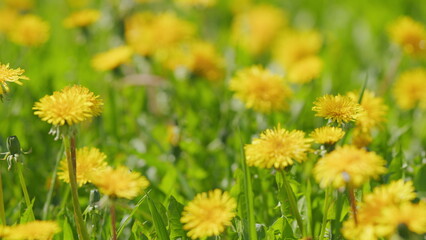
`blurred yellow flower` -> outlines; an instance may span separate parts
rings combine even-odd
[[[84,9],[73,13],[68,17],[64,20],[64,26],[68,28],[84,27],[92,24],[97,21],[100,17],[100,13],[98,10],[92,9]]]
[[[113,198],[122,198],[133,199],[145,190],[149,185],[149,181],[143,176],[137,172],[132,172],[126,167],[123,166],[116,169],[108,168],[105,170],[100,172],[96,175],[92,181],[95,186],[98,187],[100,192]]]
[[[335,127],[325,126],[320,128],[316,128],[310,135],[310,136],[314,141],[315,142],[321,144],[333,144],[340,140],[345,134],[345,133],[341,128]]]
[[[322,61],[319,57],[315,56],[310,56],[302,59],[293,64],[292,65],[288,70],[288,80],[291,82],[301,84],[306,83],[311,81],[319,76],[322,70],[322,65],[323,65]]]
[[[355,101],[351,98],[347,96],[343,96],[339,95],[335,96],[331,95],[326,95],[316,99],[314,103],[315,106],[311,109],[316,112],[315,116],[322,117],[338,123],[340,124],[345,123],[359,119],[364,111],[362,107]]]
[[[12,226],[0,226],[0,237],[9,240],[51,240],[55,234],[60,232],[61,230],[59,226],[56,222],[52,221],[35,221],[26,223]]]
[[[426,233],[426,201],[421,201],[417,204],[409,202],[402,203],[400,206],[392,206],[383,210],[383,217],[378,220],[380,228],[380,235],[383,236],[389,237],[396,232],[399,226],[403,224],[412,232],[414,232],[418,234],[422,234]]]
[[[399,76],[394,86],[393,90],[393,94],[399,107],[406,110],[412,109],[418,106],[426,110],[426,70],[423,68],[416,68],[404,72]]]
[[[396,226],[403,221],[404,215],[398,212],[405,205],[410,203],[416,196],[412,182],[404,182],[402,179],[397,181],[394,181],[387,185],[383,185],[375,188],[373,192],[365,195],[357,214],[358,224],[356,224],[352,216],[343,223],[342,232],[346,239],[353,240],[364,239],[368,240],[370,239],[375,240],[384,237],[388,237],[396,230]],[[415,216],[418,216],[418,214],[411,213],[411,209],[403,209],[408,213],[412,214],[413,218],[416,222],[422,219]],[[423,214],[423,225],[426,216],[420,206],[418,213]],[[392,213],[392,215],[387,214]],[[411,208],[412,206],[407,207]]]
[[[373,152],[368,152],[363,149],[359,149],[354,146],[348,145],[339,148],[327,154],[319,160],[313,170],[315,178],[322,188],[329,186],[336,188],[344,187],[349,184],[354,187],[358,187],[369,180],[371,178],[375,178],[386,172],[385,163],[386,163],[380,156]]]
[[[175,0],[173,1],[179,5],[186,7],[211,7],[215,5],[216,4],[216,0]]]
[[[80,187],[85,184],[92,181],[95,175],[101,171],[105,170],[107,166],[106,160],[106,155],[96,148],[91,148],[86,147],[82,148],[76,150],[76,172],[77,182]],[[59,171],[58,174],[58,178],[64,182],[69,183],[69,179],[68,164],[67,159],[63,159],[60,163]]]
[[[356,127],[353,132],[352,137],[352,145],[353,145],[359,148],[367,147],[373,140],[372,136],[370,131],[365,131],[360,128]]]
[[[179,18],[173,13],[168,12],[155,15],[147,12],[135,14],[126,19],[125,24],[125,36],[127,43],[139,54],[144,55],[151,55],[160,49],[171,48],[182,42],[191,38],[194,33],[194,26],[189,22]]]
[[[19,16],[18,11],[14,10],[16,9],[8,8],[3,8],[1,9],[0,10],[0,19],[2,19],[0,22],[0,33],[8,34],[15,26]]]
[[[71,87],[66,87],[60,91],[56,91],[51,95],[46,95],[34,104],[33,110],[35,110],[34,114],[40,117],[44,121],[56,126],[69,125],[76,124],[91,119],[92,117],[100,115],[102,111],[103,102],[101,99],[88,89],[81,86],[75,85]]]
[[[376,97],[374,93],[368,90],[365,90],[360,105],[364,109],[364,113],[360,115],[356,122],[357,127],[364,131],[368,131],[375,127],[379,126],[386,120],[385,118],[388,108],[384,103],[383,98],[379,97]],[[359,94],[355,92],[350,92],[346,95],[350,97],[355,101],[358,101]]]
[[[250,166],[254,166],[262,168],[269,168],[284,169],[285,167],[293,165],[295,161],[301,162],[307,159],[307,153],[310,149],[312,140],[305,138],[305,132],[298,130],[289,131],[279,126],[273,129],[268,129],[262,133],[261,132],[260,138],[255,138],[251,143],[244,146],[247,164]]]
[[[389,26],[389,32],[390,36],[393,41],[401,46],[405,53],[410,55],[417,56],[425,56],[426,52],[426,30],[424,25],[416,21],[409,17],[405,16],[399,18]]]
[[[235,44],[248,50],[251,54],[256,55],[261,53],[267,50],[273,42],[277,36],[277,33],[285,27],[287,23],[286,13],[282,9],[269,5],[259,5],[251,7],[248,11],[242,12],[235,16],[232,25],[232,39]]]
[[[180,221],[184,224],[183,228],[188,231],[188,236],[193,239],[209,237],[210,236],[217,236],[225,230],[225,227],[231,225],[231,221],[236,215],[236,210],[237,204],[235,199],[229,196],[229,194],[218,189],[216,189],[205,193],[197,194],[193,200],[188,203],[185,207]]]
[[[9,68],[9,64],[1,64],[0,62],[0,98],[1,98],[3,94],[9,92],[9,88],[7,84],[8,82],[15,83],[19,85],[23,85],[23,83],[19,80],[28,80],[30,79],[22,74],[26,71],[20,68],[14,69]]]
[[[132,48],[128,46],[120,46],[115,48],[114,48],[102,53],[100,53],[94,56],[91,63],[93,68],[97,70],[98,71],[106,71],[114,69],[123,64],[131,61],[131,59],[133,52]]]
[[[49,36],[50,27],[48,23],[44,21],[38,16],[28,14],[20,17],[14,26],[9,32],[9,37],[11,41],[17,44],[25,46],[40,46],[48,40]]]
[[[3,0],[9,8],[12,8],[17,10],[22,11],[28,10],[33,8],[34,4],[34,0]]]
[[[190,59],[190,64],[189,68],[197,75],[204,77],[209,80],[212,81],[222,80],[224,76],[224,68],[225,70],[224,60],[217,52],[217,51],[211,43],[199,41],[194,43],[191,47]]]
[[[292,67],[300,61],[308,57],[312,57],[318,53],[322,45],[322,37],[317,31],[311,30],[309,31],[287,31],[282,34],[277,41],[274,50],[274,58],[287,70]]]
[[[241,70],[237,72],[235,77],[230,80],[230,90],[235,92],[234,96],[246,104],[245,106],[260,112],[267,113],[282,110],[287,108],[288,104],[287,102],[292,94],[291,90],[287,85],[282,77],[267,70],[259,66],[252,66],[252,67]]]

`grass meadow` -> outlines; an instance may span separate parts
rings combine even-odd
[[[0,0],[0,150],[1,154],[0,169],[0,239],[58,240],[121,239],[247,239],[295,239],[420,240],[426,238],[426,3],[412,0],[358,1],[198,0]]]

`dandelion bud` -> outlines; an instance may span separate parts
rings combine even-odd
[[[17,137],[15,136],[9,136],[7,139],[7,145],[8,151],[9,151],[11,155],[20,154],[21,152],[21,148],[20,143]]]

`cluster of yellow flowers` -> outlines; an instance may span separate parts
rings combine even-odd
[[[394,181],[387,185],[383,185],[375,188],[373,192],[365,195],[358,211],[358,220],[356,223],[353,217],[344,222],[342,232],[346,239],[353,240],[360,239],[371,240],[375,240],[383,238],[390,239],[397,231],[401,226],[405,226],[412,232],[420,234],[426,233],[426,203],[423,199],[416,203],[411,202],[417,197],[413,185],[411,181],[398,180]]]

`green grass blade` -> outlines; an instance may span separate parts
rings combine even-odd
[[[148,205],[151,213],[154,225],[157,235],[160,240],[169,240],[169,235],[164,222],[158,211],[157,207],[155,205],[154,201],[150,198],[148,194],[147,195],[148,201]]]
[[[147,197],[147,195],[146,195],[141,198],[133,209],[129,216],[122,222],[118,229],[117,233],[117,237],[119,237],[122,232],[124,228],[130,220],[134,214],[135,214],[139,207],[144,201]]]

